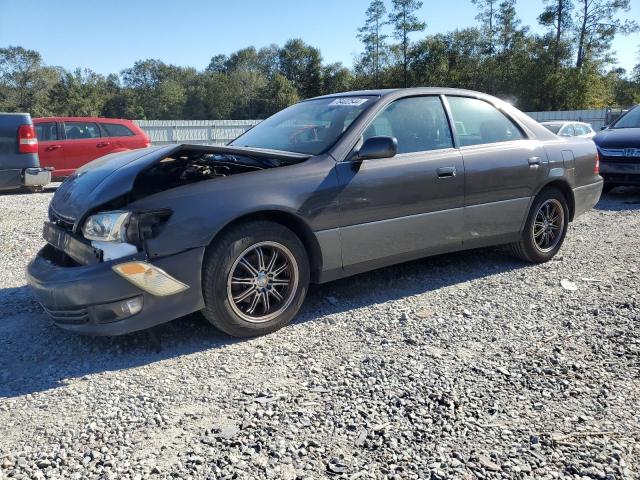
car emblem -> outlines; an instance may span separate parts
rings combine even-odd
[[[637,150],[633,148],[626,148],[625,150],[624,148],[624,153],[625,157],[631,157],[635,155]]]

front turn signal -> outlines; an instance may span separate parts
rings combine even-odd
[[[112,267],[114,271],[134,285],[147,292],[155,296],[170,296],[181,292],[187,290],[189,286],[177,280],[161,269],[143,261],[134,261],[116,265]]]

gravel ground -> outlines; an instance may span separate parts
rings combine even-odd
[[[24,287],[23,268],[41,245],[40,230],[51,193],[0,196],[0,478],[134,478],[377,478],[462,479],[521,478],[640,479],[640,303],[638,288],[640,273],[640,190],[629,189],[612,193],[572,225],[561,255],[548,264],[533,267],[513,260],[499,247],[421,260],[314,288],[295,324],[267,337],[241,341],[227,339],[196,314],[156,328],[164,348],[156,354],[144,333],[114,339],[80,337],[54,328]]]

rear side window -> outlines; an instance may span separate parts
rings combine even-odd
[[[134,133],[130,129],[125,126],[120,124],[106,123],[102,123],[101,125],[107,133],[109,137],[115,137],[134,136]]]
[[[37,137],[39,141],[54,141],[58,140],[58,133],[57,124],[54,122],[47,122],[35,124],[36,137]]]
[[[576,134],[573,125],[569,124],[561,131],[561,136],[568,136],[566,137],[575,136]]]
[[[561,124],[545,124],[544,127],[548,129],[550,131],[555,134],[558,134],[563,125]]]
[[[502,113],[489,103],[475,98],[459,97],[447,97],[450,105],[452,115],[456,125],[457,134],[460,146],[466,146],[504,142],[523,139],[524,135],[514,123]],[[462,123],[463,129],[459,128]]]
[[[579,124],[574,124],[575,134],[576,135],[585,135],[589,133],[588,129],[586,126]]]
[[[65,122],[65,134],[67,140],[74,140],[83,139],[100,138],[100,131],[98,126],[96,123],[88,122]]]
[[[398,144],[398,154],[453,148],[452,138],[445,112],[439,97],[426,96],[424,97],[413,97],[396,100],[390,104],[381,112],[377,116],[369,126],[363,135],[364,140],[376,136],[391,136],[396,137]]]

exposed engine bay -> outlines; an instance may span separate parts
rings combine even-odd
[[[173,155],[165,158],[146,171],[140,174],[137,178],[132,193],[135,200],[163,191],[189,184],[221,177],[281,166],[284,162],[274,159],[227,153],[212,153],[205,151],[197,151],[191,150],[187,152],[179,151]]]

